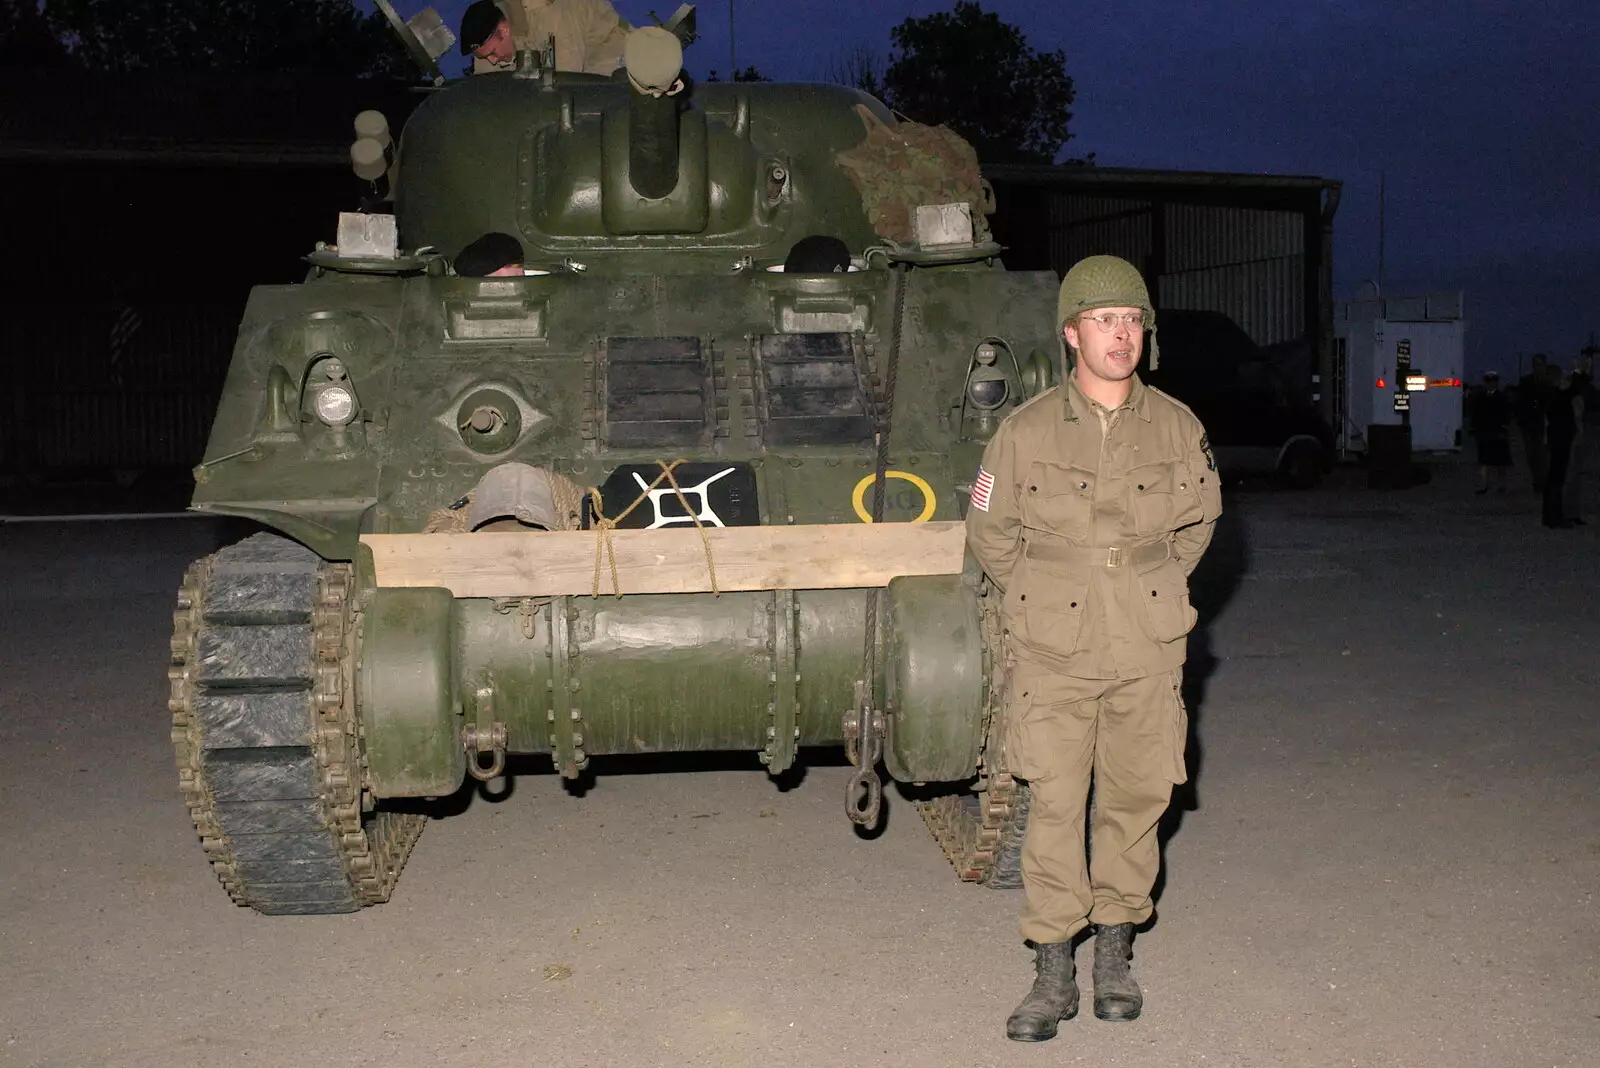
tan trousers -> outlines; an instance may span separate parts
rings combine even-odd
[[[1153,912],[1150,896],[1160,865],[1157,825],[1169,802],[1173,785],[1185,781],[1184,751],[1188,724],[1180,693],[1180,671],[1131,680],[1091,680],[1071,678],[1035,664],[1019,662],[1012,666],[1007,695],[1006,757],[1011,771],[1031,782],[1032,804],[1022,854],[1022,871],[1026,897],[1020,924],[1022,936],[1037,943],[1064,942],[1088,924],[1143,923]],[[1096,798],[1087,859],[1085,853],[1085,816],[1092,775]]]

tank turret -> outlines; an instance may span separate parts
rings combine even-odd
[[[861,143],[864,130],[858,106],[891,123],[881,104],[855,90],[829,85],[784,86],[770,83],[704,83],[655,97],[614,80],[562,72],[550,84],[509,75],[479,76],[428,99],[412,117],[401,140],[395,209],[405,243],[454,251],[485,231],[519,235],[532,262],[559,262],[571,256],[596,269],[626,272],[670,262],[721,271],[735,258],[780,265],[794,242],[814,232],[838,236],[858,254],[880,241],[865,214],[860,192],[833,157]]]

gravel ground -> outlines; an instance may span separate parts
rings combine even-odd
[[[752,759],[605,769],[581,799],[535,768],[498,803],[476,797],[425,832],[391,903],[353,916],[274,920],[231,906],[207,869],[178,797],[167,736],[164,677],[172,593],[187,561],[240,533],[210,520],[0,526],[7,575],[0,638],[0,1064],[77,1066],[304,1065],[861,1065],[1330,1066],[1591,1068],[1600,1061],[1600,791],[1595,787],[1600,738],[1600,546],[1594,530],[1543,531],[1531,493],[1473,498],[1466,468],[1450,467],[1425,488],[1387,495],[1348,485],[1305,494],[1236,493],[1196,588],[1204,619],[1191,651],[1192,781],[1174,810],[1156,925],[1134,943],[1148,1008],[1140,1022],[1112,1026],[1085,1013],[1045,1046],[1008,1044],[1001,1023],[1031,978],[1030,956],[1015,937],[1017,896],[959,884],[908,804],[894,804],[881,837],[859,839],[841,813],[846,768],[824,753],[789,791],[775,789]]]

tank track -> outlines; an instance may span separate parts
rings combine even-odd
[[[915,805],[961,881],[978,882],[992,889],[1021,889],[1021,851],[1030,800],[1028,788],[1004,771],[990,776],[985,790],[977,793],[962,792],[919,801]]]
[[[174,616],[169,705],[180,790],[214,871],[234,903],[272,915],[345,913],[388,900],[400,871],[425,824],[425,815],[379,809],[362,794],[362,759],[353,678],[359,623],[350,595],[351,567],[327,563],[296,543],[274,535],[258,534],[191,565],[184,578]]]
[[[990,682],[986,688],[984,718],[986,737],[978,789],[947,794],[917,801],[918,810],[961,881],[976,882],[993,889],[1021,889],[1021,853],[1031,799],[1028,786],[1014,779],[1005,767],[1001,741],[1003,725],[1000,663],[1004,662],[1004,632],[994,596],[982,598],[983,669]]]

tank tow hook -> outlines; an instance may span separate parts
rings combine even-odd
[[[875,767],[883,755],[884,720],[881,712],[871,707],[870,691],[864,681],[857,681],[855,706],[844,714],[843,730],[847,757],[856,768],[846,787],[846,810],[848,818],[854,823],[869,828],[877,825],[882,803],[882,784]]]
[[[507,739],[507,728],[503,722],[496,721],[486,728],[476,725],[464,727],[462,734],[463,745],[468,757],[467,770],[477,780],[487,782],[494,780],[504,773]],[[483,754],[489,754],[490,762],[488,766],[482,765]]]

